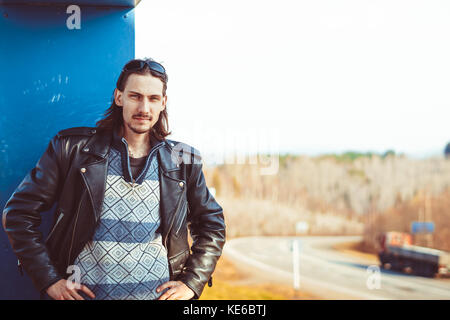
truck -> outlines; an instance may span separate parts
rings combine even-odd
[[[412,236],[407,233],[390,231],[382,234],[379,237],[380,249],[378,253],[381,268],[405,272],[426,277],[433,277],[437,274],[441,274],[448,275],[450,270],[450,253],[444,251],[431,248],[413,245]]]

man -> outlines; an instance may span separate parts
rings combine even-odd
[[[53,138],[36,166],[25,178],[8,201],[3,212],[3,225],[18,259],[38,290],[54,299],[66,300],[101,299],[198,299],[206,283],[211,284],[211,275],[221,254],[225,239],[225,227],[222,209],[208,191],[202,171],[200,154],[196,149],[166,139],[168,133],[167,100],[166,92],[168,76],[162,65],[150,59],[132,60],[125,65],[118,79],[112,104],[95,128],[80,127],[62,130]],[[56,207],[53,226],[45,242],[37,229],[41,220],[40,213],[50,209],[55,203]],[[188,227],[193,241],[190,249],[188,241]]]

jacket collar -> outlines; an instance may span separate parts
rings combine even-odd
[[[81,151],[104,159],[107,157],[109,150],[111,146],[114,142],[114,133],[110,131],[99,128],[96,128],[91,131],[93,134]],[[157,155],[159,163],[160,168],[164,172],[168,172],[178,170],[180,169],[176,162],[172,158],[174,143],[166,139],[158,141],[155,137],[152,143],[158,144],[162,142],[162,146],[157,150]]]
[[[86,144],[81,151],[84,153],[90,154],[102,158],[106,158],[107,154],[108,154],[112,139],[112,136],[108,132],[103,129],[99,128],[94,128],[96,129],[91,130],[92,135],[89,139]]]

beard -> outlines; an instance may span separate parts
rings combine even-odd
[[[144,134],[150,132],[152,127],[150,126],[147,128],[139,128],[134,126],[130,123],[127,124],[127,125],[129,129],[135,133],[140,134]]]

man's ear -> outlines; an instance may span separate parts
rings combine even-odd
[[[123,106],[122,97],[122,92],[116,88],[114,92],[114,100],[116,105],[121,107]]]
[[[161,112],[162,111],[166,108],[167,102],[167,96],[166,94],[163,98],[162,108]]]

